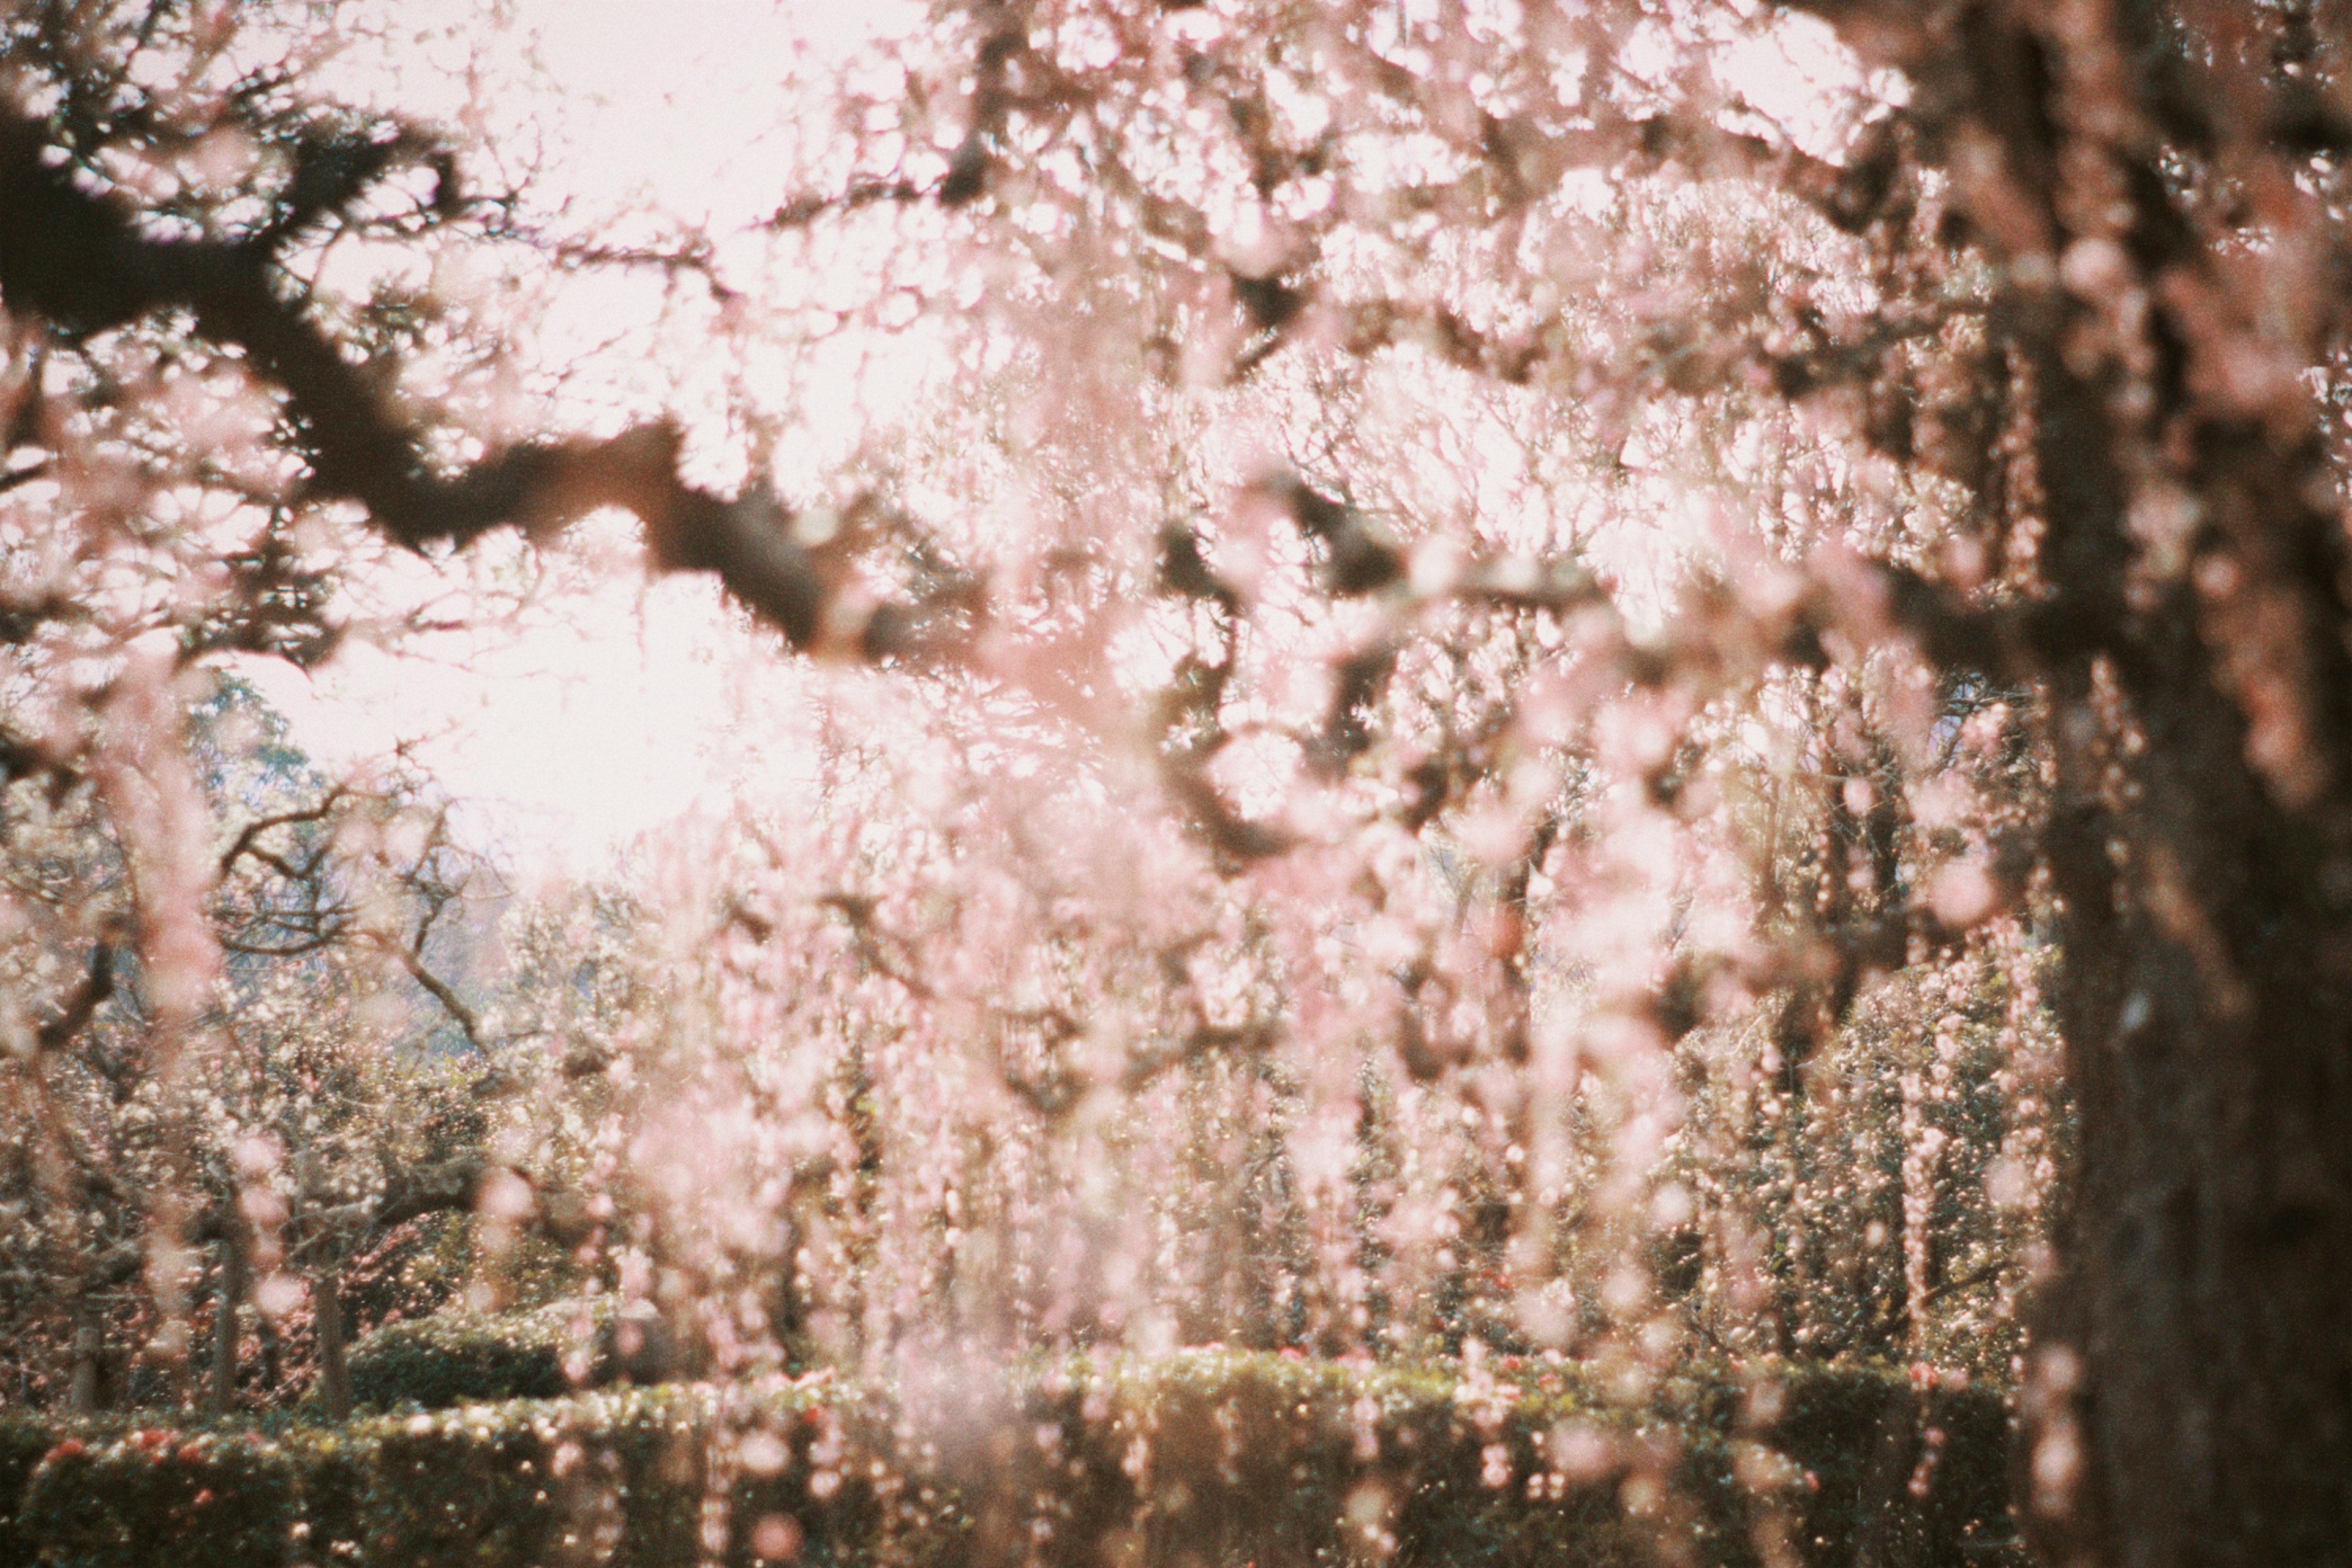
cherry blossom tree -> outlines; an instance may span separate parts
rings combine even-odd
[[[383,106],[317,93],[329,25],[299,8],[20,6],[0,133],[0,295],[12,333],[9,628],[34,691],[8,732],[11,773],[109,791],[136,879],[129,937],[172,1039],[203,994],[206,890],[163,679],[229,650],[317,659],[340,635],[326,595],[352,552],[463,549],[507,528],[543,544],[597,510],[633,513],[652,570],[706,574],[791,648],[836,660],[835,725],[884,753],[958,745],[877,845],[845,806],[743,841],[746,893],[670,900],[704,953],[667,1034],[713,1141],[638,1122],[637,1152],[760,1201],[660,1264],[702,1299],[728,1300],[742,1256],[782,1258],[785,1293],[727,1306],[736,1324],[824,1312],[851,1348],[954,1275],[1047,1335],[1133,1300],[1057,1193],[1126,1161],[1143,1184],[1187,1161],[1256,1258],[1230,1319],[1263,1337],[1362,1333],[1395,1308],[1381,1273],[1425,1268],[1440,1337],[1517,1331],[1637,1362],[1696,1331],[1927,1348],[1933,1301],[2026,1282],[1935,1217],[1954,1181],[2051,1210],[2024,1383],[2028,1513],[2053,1561],[2273,1561],[2334,1551],[2352,1453],[2345,1040],[2344,151],[2352,140],[2340,7],[2327,4],[1275,5],[982,3],[887,40],[778,158],[773,207],[727,234],[663,218],[579,228],[559,203],[471,182],[485,150]],[[670,402],[572,429],[518,416],[486,388],[535,375],[510,317],[434,284],[426,260],[463,255],[553,291],[576,276],[658,278],[667,341],[704,343]],[[1880,1226],[1902,1310],[1840,1329],[1804,1304],[1843,1262],[1772,1244],[1737,1173]],[[1847,1156],[1829,1089],[1874,1027],[1895,1086],[1885,1149]],[[905,349],[899,382],[773,390],[843,335]],[[1183,1152],[1120,1130],[1157,1095],[1189,1095],[1202,1138]],[[912,1294],[823,1301],[827,1248]],[[859,414],[854,450],[826,452],[802,416],[829,398]],[[760,1058],[743,1041],[805,1030],[835,1049]],[[1751,1119],[1745,1165],[1694,1131]],[[1665,1309],[1713,1269],[1723,1293],[1696,1319]],[[1794,100],[1766,91],[1775,55],[1811,78]],[[1881,1177],[1858,1192],[1817,1178],[1848,1157]],[[919,1225],[883,1178],[930,1191]]]

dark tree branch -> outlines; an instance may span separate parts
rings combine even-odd
[[[218,858],[219,873],[224,879],[234,872],[239,860],[249,856],[290,880],[301,880],[306,873],[292,867],[286,859],[260,846],[262,837],[276,828],[315,824],[326,820],[347,795],[347,791],[340,785],[331,789],[312,805],[253,819],[242,827]]]
[[[715,573],[737,599],[803,647],[839,644],[869,658],[909,651],[922,641],[919,614],[868,615],[853,626],[830,624],[839,567],[796,540],[792,511],[758,487],[730,500],[681,479],[679,431],[666,424],[640,426],[611,437],[537,441],[504,447],[455,471],[439,471],[425,454],[424,433],[397,407],[381,367],[365,364],[283,295],[272,248],[292,231],[284,226],[240,241],[150,237],[115,202],[80,188],[46,156],[51,144],[42,122],[17,112],[0,112],[0,303],[75,334],[95,333],[173,309],[186,310],[202,337],[241,353],[252,371],[282,392],[293,445],[310,466],[304,499],[356,502],[383,533],[409,548],[466,544],[501,526],[546,538],[600,508],[618,507],[639,517],[656,569]],[[334,189],[346,201],[390,163],[389,153],[355,160]]]
[[[488,1054],[478,1015],[457,994],[434,973],[419,952],[407,944],[386,941],[380,945],[399,963],[405,973],[439,1005],[445,1013],[455,1022],[477,1055]]]
[[[54,1017],[40,1026],[36,1035],[37,1050],[44,1054],[64,1049],[90,1025],[99,1007],[113,996],[116,984],[115,964],[112,943],[101,938],[92,948],[85,976]]]

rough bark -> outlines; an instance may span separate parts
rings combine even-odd
[[[2106,646],[2052,669],[2060,796],[2050,847],[2066,958],[2054,989],[2081,1137],[2062,1281],[2044,1332],[2035,1409],[2034,1498],[2053,1556],[2142,1564],[2352,1562],[2352,867],[2342,842],[2352,810],[2338,726],[2326,784],[2294,807],[2250,761],[2247,716],[2222,683],[2192,604],[2174,603],[2166,616],[2137,616]],[[2069,490],[2074,531],[2125,550],[2121,489],[2101,457],[2053,416],[2042,433],[2047,469]],[[2267,530],[2304,535],[2314,598],[2334,596],[2340,573],[2333,525],[2288,498],[2242,496],[2228,476],[2207,470],[2201,490],[2210,509],[2260,503]],[[2309,623],[2303,650],[2335,696],[2347,688],[2341,611]],[[2109,671],[2145,743],[2130,744],[2096,714]],[[2098,571],[2089,540],[2078,574]]]
[[[2283,93],[2196,101],[2184,72],[2220,68],[2189,39],[2194,24],[2260,38],[2254,8],[2216,6],[2189,19],[2122,1],[2047,14],[1994,3],[1917,10],[1869,4],[1821,5],[1851,40],[1913,73],[1931,145],[1974,147],[1963,203],[1984,245],[2011,266],[2002,331],[2033,369],[2042,609],[2013,619],[2001,658],[2046,694],[2057,779],[2045,843],[2065,957],[2052,993],[2065,1043],[2080,1143],[2026,1395],[2026,1510],[2045,1558],[2145,1567],[2352,1562],[2352,655],[2351,575],[2336,474],[2315,416],[2274,391],[2257,403],[2220,372],[2225,355],[2261,341],[2234,313],[2218,234],[2177,193],[2182,141],[2228,135],[2231,157],[2292,171]],[[2165,567],[2134,513],[2161,495],[2188,500],[2180,560]],[[2147,307],[2137,317],[2113,308],[2126,289]]]

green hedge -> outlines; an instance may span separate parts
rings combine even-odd
[[[349,1363],[354,1399],[360,1407],[442,1409],[464,1404],[560,1397],[580,1387],[601,1388],[621,1382],[658,1383],[695,1370],[677,1350],[675,1339],[658,1321],[618,1320],[606,1301],[586,1310],[590,1331],[583,1345],[578,1325],[583,1310],[568,1302],[533,1310],[489,1316],[454,1312],[394,1322],[365,1335],[352,1347]],[[566,1366],[577,1354],[581,1377],[570,1376]]]
[[[408,1404],[432,1410],[473,1402],[558,1397],[572,1392],[564,1366],[572,1343],[568,1329],[551,1313],[520,1314],[497,1319],[447,1313],[391,1323],[365,1336],[352,1348],[349,1367],[354,1401],[360,1405],[387,1408]]]
[[[762,1391],[672,1386],[366,1417],[335,1428],[288,1422],[181,1429],[0,1420],[0,1562],[58,1568],[276,1568],[347,1563],[391,1568],[684,1568],[709,1554],[721,1563],[1074,1568],[1332,1563],[1456,1565],[1759,1564],[1786,1544],[1803,1563],[1937,1568],[2018,1561],[2004,1508],[2006,1420],[1999,1396],[1979,1389],[1923,1391],[1875,1370],[1769,1368],[1670,1380],[1630,1405],[1574,1368],[1352,1367],[1266,1355],[1192,1352],[1151,1363],[1070,1364],[1003,1376],[950,1366],[910,1368],[902,1388],[857,1393],[816,1378]]]
[[[193,1564],[281,1563],[285,1560],[303,1508],[302,1468],[285,1446],[252,1434],[187,1433],[148,1427],[97,1447],[71,1438],[51,1447],[28,1479],[16,1521],[38,1561],[87,1568],[143,1568],[167,1560]]]

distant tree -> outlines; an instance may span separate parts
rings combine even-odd
[[[190,707],[191,751],[218,861],[202,929],[224,959],[207,1001],[173,1024],[131,939],[137,907],[120,829],[102,798],[76,787],[45,810],[33,785],[17,785],[8,850],[14,866],[47,868],[51,890],[27,911],[19,882],[16,961],[35,974],[73,963],[81,972],[8,1068],[9,1110],[18,1161],[7,1194],[21,1223],[8,1251],[21,1284],[10,1337],[34,1353],[70,1339],[66,1398],[89,1408],[121,1382],[122,1358],[107,1352],[109,1331],[143,1334],[160,1371],[176,1377],[192,1359],[189,1290],[208,1254],[213,1336],[206,1397],[217,1409],[237,1397],[239,1309],[250,1299],[278,1319],[304,1297],[326,1404],[346,1407],[342,1278],[346,1266],[427,1216],[472,1210],[488,1184],[509,1184],[508,1226],[537,1213],[537,1198],[488,1149],[483,1097],[497,1094],[496,1037],[425,958],[433,931],[477,875],[416,779],[332,784],[287,741],[282,723],[247,688],[226,680]],[[453,1059],[427,1041],[445,1013],[467,1040],[467,1058]],[[85,958],[69,932],[94,927]]]

